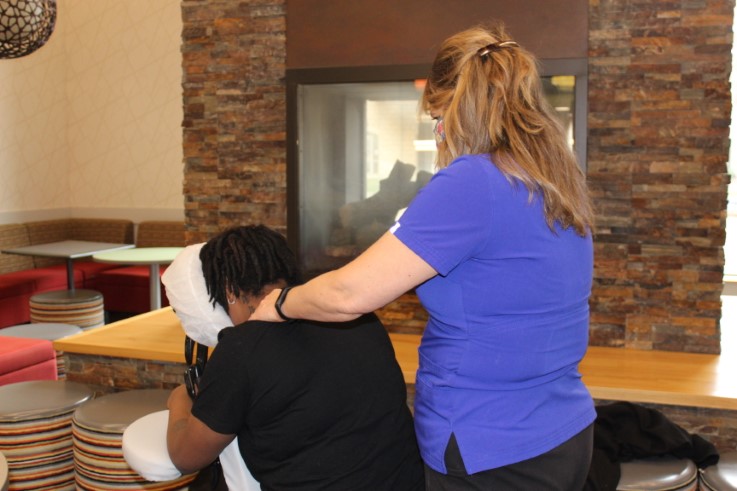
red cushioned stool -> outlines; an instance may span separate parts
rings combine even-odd
[[[57,369],[56,354],[51,341],[39,339],[4,337],[0,343],[0,386],[18,382],[37,380],[57,380]]]

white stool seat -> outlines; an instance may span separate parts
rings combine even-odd
[[[679,459],[672,457],[655,457],[651,458],[639,459],[621,464],[621,476],[616,491],[694,491],[698,489],[698,470],[695,464],[689,459]]]
[[[122,442],[123,455],[126,461],[131,468],[143,477],[151,481],[166,481],[175,479],[181,475],[174,465],[169,457],[166,440],[166,433],[169,411],[163,410],[146,415],[132,423],[123,433]]]
[[[718,464],[705,468],[701,474],[701,483],[703,491],[737,491],[737,451],[732,451],[721,454]]]

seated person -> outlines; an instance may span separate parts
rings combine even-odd
[[[234,326],[222,329],[201,380],[193,403],[183,385],[174,390],[170,396],[167,441],[171,460],[182,473],[189,473],[209,465],[235,437],[246,466],[264,489],[317,490],[424,490],[423,468],[416,442],[412,418],[406,403],[406,389],[388,334],[373,313],[329,328],[317,323],[297,320],[286,323],[247,322],[260,300],[273,289],[295,284],[299,278],[295,258],[281,235],[261,225],[231,228],[201,246],[188,246],[168,268],[163,278],[172,306],[180,316],[200,317],[213,314],[213,310],[177,301],[177,289],[188,288],[201,291],[199,303],[227,312]],[[197,274],[186,275],[186,271],[195,269]],[[199,257],[191,251],[201,247]]]

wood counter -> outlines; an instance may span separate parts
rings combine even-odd
[[[136,359],[184,363],[184,342],[185,336],[180,323],[170,306],[161,309],[142,314],[80,333],[54,342],[54,347],[64,352]]]
[[[691,407],[737,410],[737,359],[715,355],[599,347],[590,347],[580,367],[586,384],[595,399],[606,400],[622,400],[640,403],[652,403]],[[184,363],[183,351],[184,335],[179,322],[171,308],[167,307],[91,330],[53,343],[55,348],[69,354],[82,354],[178,363]],[[418,364],[419,335],[392,334],[390,336],[406,382],[413,385]]]

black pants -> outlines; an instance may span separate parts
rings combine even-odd
[[[544,454],[518,463],[469,475],[466,471],[454,434],[452,434],[445,453],[445,461],[448,474],[441,474],[425,465],[426,491],[534,491],[577,491],[582,489],[585,483],[590,464],[593,446],[593,424],[584,430],[559,446]]]

